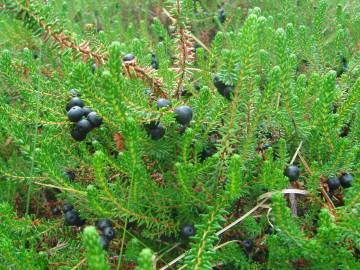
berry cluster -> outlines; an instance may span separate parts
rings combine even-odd
[[[85,224],[85,220],[81,218],[78,212],[74,209],[73,205],[69,204],[64,204],[63,209],[65,224],[68,226],[77,226],[79,227],[84,225]]]
[[[193,113],[192,108],[188,106],[183,105],[178,107],[174,110],[176,121],[181,125],[185,126],[189,124],[193,117]],[[147,131],[151,139],[156,140],[158,140],[162,138],[165,134],[165,127],[158,121],[154,121],[152,122],[146,126]],[[157,102],[157,107],[158,109],[165,108],[171,106],[171,102],[167,99],[163,98],[159,98]]]
[[[101,125],[103,120],[99,115],[90,108],[83,105],[85,105],[83,100],[79,98],[79,93],[73,89],[69,91],[73,96],[66,106],[67,116],[70,121],[76,123],[75,127],[71,131],[71,137],[77,141],[83,141],[91,130]]]
[[[350,187],[353,180],[353,176],[351,174],[347,173],[345,173],[339,178],[335,176],[331,177],[327,180],[327,182],[330,192],[332,192],[339,188],[341,186],[344,188],[348,188]]]
[[[109,219],[102,219],[96,222],[96,228],[101,231],[100,240],[100,244],[103,249],[108,249],[110,241],[114,239],[115,235],[115,232],[113,228],[112,223]]]

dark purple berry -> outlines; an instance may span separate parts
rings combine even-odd
[[[85,116],[86,116],[93,111],[92,110],[90,107],[83,107],[84,115]]]
[[[65,213],[74,209],[73,205],[65,203],[63,206],[63,212]]]
[[[300,171],[299,167],[292,165],[290,166],[288,166],[285,170],[284,174],[288,177],[290,181],[296,181],[299,177],[300,175]]]
[[[106,227],[105,229],[104,227],[103,234],[109,241],[113,239],[114,239],[115,235],[115,232],[113,228],[111,227]]]
[[[135,56],[133,54],[129,53],[130,54],[126,54],[123,58],[123,61],[131,61],[135,59]]]
[[[180,106],[175,109],[175,113],[176,121],[180,124],[184,125],[188,124],[192,120],[193,114],[193,113],[192,109],[188,106],[183,105],[181,106]]]
[[[93,128],[94,127],[98,127],[102,124],[103,120],[101,116],[97,115],[97,113],[95,112],[90,112],[87,117],[87,118],[91,124]]]
[[[57,207],[55,207],[51,209],[52,214],[55,215],[59,215],[61,212],[61,210]]]
[[[99,238],[99,242],[101,247],[103,248],[101,249],[107,250],[109,246],[109,241],[105,236],[101,235]]]
[[[165,129],[163,125],[159,123],[158,125],[149,129],[149,134],[151,138],[151,139],[156,140],[158,140],[162,138],[165,134]]]
[[[353,180],[353,176],[350,174],[347,173],[343,174],[340,178],[340,182],[343,188],[347,188],[351,187],[351,184]]]
[[[245,250],[250,251],[253,247],[253,241],[248,239],[245,240],[244,241],[243,239],[242,244],[245,249]]]
[[[216,75],[213,80],[213,82],[215,86],[219,92],[224,90],[226,86],[227,85],[223,83],[220,78],[219,75]]]
[[[187,224],[183,226],[182,225],[181,232],[182,237],[187,238],[188,238],[195,235],[196,234],[196,230],[194,226],[189,224]]]
[[[157,104],[157,108],[159,109],[161,108],[170,106],[171,102],[168,100],[163,98],[159,98],[161,99],[158,99]]]
[[[101,232],[102,231],[106,228],[108,227],[112,227],[112,223],[110,219],[101,219],[97,221],[96,224],[97,230],[98,228]]]
[[[229,85],[227,85],[221,81],[220,77],[217,75],[216,75],[213,80],[213,82],[219,93],[224,97],[230,100],[233,92],[234,91],[234,87]]]
[[[95,73],[97,68],[97,67],[96,63],[93,63],[91,67],[92,73]]]
[[[152,68],[157,70],[159,67],[159,65],[156,57],[153,53],[152,55],[151,64]]]
[[[65,222],[66,225],[71,226],[80,226],[84,225],[85,221],[81,219],[77,211],[73,210],[72,210],[65,212],[64,216]]]
[[[71,122],[78,122],[84,115],[84,111],[81,107],[77,106],[74,106],[69,110],[67,114],[68,118]]]
[[[327,182],[328,186],[330,190],[335,190],[340,187],[341,184],[339,178],[335,176],[334,177],[330,177]]]
[[[221,23],[224,23],[226,19],[225,11],[224,6],[224,4],[222,4],[218,12],[218,18]]]
[[[83,120],[78,121],[76,125],[76,127],[80,132],[87,133],[92,130],[93,127],[89,120],[85,119],[81,119]]]
[[[81,94],[77,91],[79,90],[77,90],[73,88],[74,89],[70,89],[69,92],[72,97],[79,97],[80,95]]]
[[[74,140],[79,141],[83,141],[86,137],[87,133],[84,132],[80,130],[76,127],[71,130],[71,135]]]
[[[73,171],[69,170],[68,169],[65,173],[65,175],[70,181],[74,181],[76,179],[76,175]]]
[[[72,107],[76,106],[80,107],[84,107],[84,101],[78,97],[73,97],[69,102],[66,107],[66,110],[69,111]]]

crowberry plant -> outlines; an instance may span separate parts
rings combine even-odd
[[[137,1],[1,0],[0,8],[0,269],[197,269],[359,269],[360,231],[359,135],[360,131],[360,1],[332,0],[300,1],[253,1],[155,0]]]

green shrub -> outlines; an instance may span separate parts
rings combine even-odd
[[[359,185],[360,83],[360,4],[356,1],[227,1],[221,5],[216,1],[169,0],[165,1],[49,1],[3,0],[0,6],[0,201],[0,266],[5,269],[176,269],[223,269],[360,269]],[[95,128],[94,119],[90,119],[92,131],[85,133],[68,120],[66,106],[74,94],[70,89],[77,89],[83,102],[102,118],[103,123]],[[97,225],[98,232],[92,226],[105,217],[112,221],[115,235],[105,252],[101,247],[98,235],[106,236],[105,230]],[[288,179],[290,164],[300,169],[300,174]],[[75,208],[65,215],[67,227],[62,209],[66,202]],[[190,106],[192,114],[186,111],[179,115],[179,106]],[[156,103],[161,97],[169,100],[161,109]],[[196,233],[184,232],[184,225],[195,229]],[[353,177],[350,188],[347,181],[348,173]]]

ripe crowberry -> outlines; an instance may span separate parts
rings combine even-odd
[[[95,112],[90,112],[87,117],[87,118],[91,124],[93,128],[94,127],[98,127],[102,124],[103,120],[102,117],[101,117]]]
[[[75,106],[84,107],[84,101],[78,97],[73,97],[66,106],[66,110],[68,111],[73,107]]]
[[[152,68],[157,70],[159,67],[159,66],[156,56],[153,54],[152,53],[151,64]]]
[[[86,116],[93,111],[92,110],[90,107],[83,107],[84,115],[85,116]]]
[[[228,99],[230,99],[233,92],[234,88],[233,86],[229,86],[222,82],[219,76],[220,75],[216,75],[213,80],[213,82],[219,93],[224,97]]]
[[[126,54],[123,58],[123,61],[131,61],[135,59],[135,56],[133,54],[129,53],[130,54]]]
[[[71,130],[71,135],[74,140],[79,141],[83,141],[86,137],[87,133],[84,132],[80,130],[76,127]]]
[[[107,250],[109,246],[109,241],[105,236],[101,235],[99,238],[99,242],[101,247],[105,250]]]
[[[213,83],[215,87],[216,87],[219,92],[223,90],[226,86],[227,85],[223,83],[220,78],[219,75],[216,75],[213,80]]]
[[[182,237],[187,238],[188,238],[195,235],[196,234],[196,230],[194,226],[189,224],[184,225],[181,229],[181,233]]]
[[[299,167],[292,165],[290,166],[288,166],[285,170],[284,174],[288,177],[290,181],[296,181],[299,177],[300,175],[300,171]]]
[[[79,131],[83,133],[87,133],[91,131],[93,127],[89,120],[85,119],[81,119],[83,120],[78,121],[76,125],[76,128],[80,130]]]
[[[68,118],[71,122],[76,122],[80,120],[84,115],[84,111],[81,107],[77,106],[74,106],[69,110],[67,114]]]
[[[183,105],[178,107],[175,110],[176,121],[181,124],[184,125],[188,124],[192,119],[193,115],[192,109],[188,106]]]
[[[65,172],[65,176],[71,181],[74,181],[76,178],[76,176],[74,172],[70,170],[68,170]]]
[[[66,225],[71,226],[82,226],[84,224],[84,220],[81,219],[77,211],[73,210],[72,210],[65,212],[64,216],[65,222]]]
[[[79,97],[80,95],[81,94],[77,91],[79,90],[77,90],[73,88],[74,89],[70,89],[69,92],[72,97]]]
[[[163,125],[159,123],[157,126],[153,127],[152,126],[149,130],[149,134],[151,138],[151,139],[156,140],[158,140],[162,138],[165,134],[165,129]]]
[[[161,108],[170,106],[170,104],[171,104],[169,100],[163,98],[159,98],[157,102],[157,108],[159,109]]]
[[[347,188],[351,187],[352,179],[353,181],[353,176],[351,174],[347,173],[343,174],[340,178],[340,182],[343,188]]]
[[[204,161],[207,158],[213,155],[216,151],[217,150],[215,146],[209,146],[205,148],[201,151],[200,156],[200,161]]]
[[[97,229],[101,230],[102,232],[105,228],[109,227],[112,227],[112,223],[111,220],[107,219],[101,219],[97,221],[96,224]]]
[[[111,227],[106,227],[105,229],[104,227],[103,234],[108,240],[110,240],[114,239],[115,235],[115,232],[113,228]]]
[[[243,247],[248,251],[250,251],[253,247],[253,241],[248,239],[244,240],[242,242]]]
[[[219,12],[218,17],[219,21],[222,23],[224,23],[226,19],[225,11],[224,6],[224,4],[222,4],[218,12]]]
[[[93,63],[91,67],[92,73],[95,73],[97,68],[97,67],[96,63]]]
[[[64,204],[63,207],[63,212],[65,213],[74,209],[73,205],[69,204]]]
[[[61,212],[61,210],[57,207],[55,207],[51,209],[52,214],[55,215],[59,215]]]
[[[341,184],[339,178],[335,176],[334,177],[330,177],[327,182],[328,186],[330,190],[335,190],[340,187]]]

